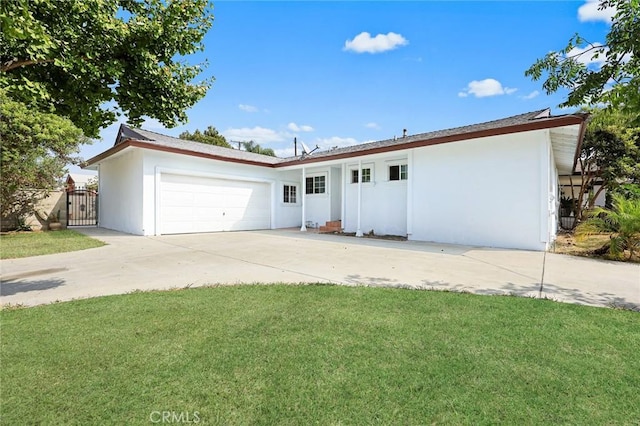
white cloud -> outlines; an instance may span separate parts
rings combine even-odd
[[[292,131],[295,132],[310,132],[314,131],[314,128],[308,125],[302,125],[298,126],[296,123],[292,122],[288,124],[287,128]]]
[[[370,122],[365,124],[365,127],[368,128],[376,130],[380,130],[381,128],[377,123],[373,122]]]
[[[320,150],[325,150],[330,149],[334,147],[343,147],[350,146],[358,144],[358,141],[356,139],[348,137],[341,137],[335,136],[328,138],[318,138],[314,141],[312,149],[316,145],[320,147]]]
[[[352,51],[358,53],[379,53],[395,49],[400,46],[407,45],[409,41],[399,34],[391,32],[385,35],[383,34],[379,34],[372,38],[370,33],[366,32],[362,32],[353,38],[353,40],[346,40],[343,50],[348,51]]]
[[[258,126],[251,128],[230,128],[221,133],[229,140],[242,141],[253,141],[262,144],[272,142],[279,142],[285,140],[288,135],[271,129],[270,129]]]
[[[540,92],[536,90],[533,91],[527,95],[523,96],[521,96],[521,98],[527,100],[535,98],[535,97],[539,96]]]
[[[599,11],[600,0],[587,0],[583,5],[579,7],[578,12],[578,18],[580,22],[597,21],[603,21],[607,23],[611,23],[613,17],[617,12],[616,8],[611,7]]]
[[[503,87],[499,81],[490,78],[479,81],[474,80],[470,82],[465,90],[458,93],[458,97],[466,97],[473,94],[477,98],[508,94],[509,95],[518,90],[515,88]]]
[[[251,113],[259,111],[258,110],[258,108],[254,106],[245,104],[239,104],[238,107],[240,110]]]
[[[569,57],[573,57],[580,63],[587,65],[595,64],[599,68],[606,60],[607,48],[603,48],[604,50],[600,53],[600,49],[597,48],[603,46],[599,43],[593,43],[593,45],[588,46],[584,48],[575,47],[568,52],[566,56]],[[597,58],[594,56],[599,53]],[[594,46],[596,49],[593,49]]]

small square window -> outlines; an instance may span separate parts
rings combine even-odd
[[[305,181],[305,194],[322,194],[326,192],[326,176],[315,176],[313,177],[307,177]]]
[[[297,187],[293,185],[284,185],[283,202],[286,203],[295,204],[297,201]]]
[[[362,183],[366,183],[371,182],[371,168],[363,168],[362,171]],[[358,183],[358,170],[357,169],[351,171],[351,183]]]
[[[364,168],[366,169],[362,169],[362,182],[365,183],[371,182],[371,169],[369,168]]]
[[[395,165],[389,166],[389,181],[407,180],[408,174],[408,168],[406,164],[402,165]]]

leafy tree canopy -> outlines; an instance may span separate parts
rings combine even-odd
[[[258,144],[253,141],[248,141],[250,142],[243,142],[244,147],[246,151],[270,156],[276,156],[274,151],[270,148],[264,148],[262,147]]]
[[[640,126],[640,0],[600,0],[599,9],[614,8],[616,13],[611,22],[611,27],[604,44],[589,42],[577,34],[570,39],[566,47],[558,52],[550,52],[543,58],[536,61],[524,74],[538,81],[544,74],[548,75],[542,86],[548,94],[555,92],[561,88],[569,89],[568,99],[560,105],[564,107],[603,104],[616,108],[623,108],[633,115],[633,121]],[[593,61],[602,62],[602,66],[596,66]]]
[[[2,217],[19,216],[32,212],[36,202],[54,189],[66,171],[66,164],[78,162],[74,155],[78,152],[80,144],[88,142],[80,130],[70,120],[54,114],[34,111],[24,104],[10,99],[0,89],[0,114],[1,162],[2,185],[0,187],[0,213]]]
[[[231,146],[223,135],[219,133],[215,127],[210,126],[202,132],[197,129],[192,133],[186,131],[180,134],[178,138],[195,141],[208,144],[231,148]]]
[[[591,119],[586,130],[579,159],[581,174],[581,188],[577,197],[577,208],[576,217],[581,218],[582,214],[581,209],[585,195],[594,185],[596,181],[603,183],[597,192],[591,194],[590,199],[585,201],[588,207],[593,207],[594,201],[603,190],[613,191],[622,183],[640,183],[640,126],[636,127],[632,125],[633,115],[619,110],[607,109],[590,109]]]
[[[89,137],[97,137],[100,129],[116,121],[121,110],[132,125],[140,125],[144,116],[155,118],[167,127],[172,127],[187,120],[185,111],[203,97],[211,81],[193,83],[194,78],[201,72],[200,66],[187,64],[181,57],[203,49],[202,40],[213,21],[208,0],[0,0],[0,86],[14,99],[41,110],[67,117]]]

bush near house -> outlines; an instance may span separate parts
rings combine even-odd
[[[626,199],[623,195],[613,194],[612,209],[602,208],[595,208],[588,213],[588,219],[580,224],[576,230],[576,235],[579,239],[605,233],[610,235],[609,241],[598,251],[603,254],[607,253],[613,258],[621,258],[632,259],[640,254],[640,199]]]

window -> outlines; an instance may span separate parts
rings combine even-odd
[[[298,201],[296,196],[297,192],[297,187],[293,185],[284,185],[284,189],[283,200],[284,203],[289,203],[294,204]]]
[[[326,177],[322,175],[323,176],[315,176],[306,178],[306,190],[306,194],[324,194],[326,191]]]
[[[408,168],[406,164],[402,164],[404,165],[393,165],[389,167],[389,181],[407,180],[408,172]]]
[[[371,182],[371,168],[363,168],[362,171],[362,183],[366,183]],[[351,183],[358,183],[358,170],[357,169],[351,171]]]

